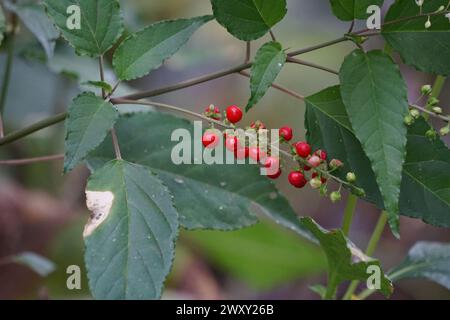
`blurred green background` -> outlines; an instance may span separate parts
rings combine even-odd
[[[20,167],[0,167],[0,258],[24,251],[33,251],[46,256],[56,264],[57,270],[46,278],[39,277],[25,267],[17,265],[0,265],[0,299],[53,299],[90,298],[83,262],[82,229],[89,215],[84,205],[84,188],[88,172],[83,166],[63,177],[60,161]],[[314,299],[318,297],[307,288],[311,285],[325,282],[326,261],[321,249],[266,221],[247,229],[226,233],[209,231],[181,233],[174,268],[168,280],[164,298],[233,299]],[[6,130],[14,130],[64,110],[70,101],[80,90],[78,83],[98,78],[95,61],[75,56],[72,49],[62,42],[57,44],[55,56],[50,61],[23,25],[18,40],[5,116]],[[120,87],[120,92],[160,87],[243,63],[246,43],[234,39],[215,21],[200,29],[182,49],[162,67],[143,79]],[[298,49],[339,37],[347,31],[348,24],[338,21],[332,14],[327,1],[305,0],[288,0],[288,16],[272,30],[285,48]],[[249,96],[248,79],[238,75],[231,75],[221,79],[158,97],[154,101],[165,102],[200,112],[211,103],[223,108],[230,104],[245,105]],[[152,22],[212,13],[209,0],[123,0],[122,4],[128,31],[135,31]],[[275,129],[287,124],[295,128],[295,139],[303,139],[305,134],[303,123],[304,104],[275,90],[270,90],[263,100],[244,117],[243,126],[257,119]],[[398,242],[386,231],[376,253],[387,269],[401,261],[409,247],[417,240],[450,242],[448,231],[431,227],[412,219],[402,218],[402,239]],[[339,227],[345,201],[334,205],[308,188],[299,192],[289,187],[284,179],[280,179],[279,186],[299,215],[311,215],[326,228]],[[61,153],[63,149],[63,125],[57,125],[37,133],[19,142],[0,148],[1,160]],[[276,81],[303,95],[309,95],[338,82],[337,76],[299,65],[288,65]],[[449,292],[437,285],[422,281],[402,281],[396,288],[393,299],[450,298]],[[365,246],[379,213],[372,205],[360,202],[350,237],[361,247]],[[338,70],[346,54],[354,48],[351,44],[345,43],[303,55],[302,59]],[[408,82],[411,100],[415,98],[417,89],[423,84],[432,82],[432,78],[403,65],[402,71]],[[83,275],[82,290],[67,290],[66,285],[68,265],[80,265]],[[368,46],[372,48],[382,48],[381,39],[373,38]],[[4,71],[5,55],[3,48],[0,52],[0,74]],[[252,43],[252,53],[269,38]],[[450,96],[447,84],[442,100],[449,104]]]

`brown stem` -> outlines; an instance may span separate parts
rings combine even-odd
[[[410,107],[420,110],[420,111],[429,115],[440,119],[447,123],[450,122],[450,118],[449,117],[437,114],[431,111],[426,109],[426,108],[418,106],[419,105],[411,104]]]
[[[305,97],[291,90],[279,85],[275,83],[272,83],[272,87],[280,91],[289,95],[302,101],[304,101]],[[250,74],[249,73],[245,71],[241,71],[239,74],[249,78],[250,76]]]
[[[339,72],[324,66],[323,66],[313,63],[305,61],[291,57],[288,57],[287,60],[289,62],[301,65],[307,66],[321,70],[337,75],[339,75]]]
[[[277,41],[275,36],[272,30],[269,31],[272,41]]]
[[[112,130],[111,128],[111,133],[114,149],[116,157],[116,159],[121,160],[122,160],[122,157],[120,148],[117,136],[115,129],[114,127]]]
[[[39,157],[30,158],[22,159],[4,160],[0,160],[0,165],[14,166],[25,165],[43,162],[55,161],[64,159],[64,155],[62,154],[56,154],[58,155],[54,155]]]

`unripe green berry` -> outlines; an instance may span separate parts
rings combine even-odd
[[[430,106],[434,106],[438,104],[440,102],[437,98],[433,97],[431,97],[428,102],[427,104]]]
[[[413,124],[415,120],[410,114],[409,114],[405,116],[404,119],[404,123],[409,126]]]
[[[432,110],[434,113],[438,114],[442,114],[442,108],[435,106],[437,107],[433,107]]]
[[[366,195],[365,191],[363,190],[365,189],[359,188],[355,188],[354,190],[354,194],[358,196],[359,197],[365,197]]]
[[[334,203],[341,200],[341,196],[340,192],[336,191],[335,191],[330,194],[330,200]]]
[[[356,175],[352,172],[348,172],[346,175],[346,180],[351,183],[355,182],[357,178],[356,179]]]
[[[428,129],[430,130],[426,131],[425,135],[428,139],[433,140],[436,138],[436,131],[432,129]]]
[[[431,94],[432,90],[432,89],[431,85],[427,84],[429,85],[423,85],[421,88],[421,92],[423,95],[427,95]]]
[[[320,179],[318,178],[314,178],[310,180],[310,184],[313,189],[317,189],[321,187],[322,185],[322,183]]]
[[[448,126],[441,128],[439,132],[441,136],[445,136],[449,134],[450,130],[450,127]]]
[[[413,118],[418,119],[420,116],[420,112],[416,109],[411,109],[410,112],[410,114]]]

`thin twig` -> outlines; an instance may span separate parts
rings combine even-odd
[[[355,24],[355,20],[352,20],[352,21],[349,28],[347,32],[348,34],[352,32]]]
[[[306,100],[304,99],[306,98],[302,95],[301,95],[298,93],[279,85],[275,83],[272,83],[272,87],[289,95],[302,101]],[[245,71],[240,71],[239,74],[244,76],[250,78],[250,74],[249,73]]]
[[[67,116],[66,112],[53,116],[45,119],[38,122],[27,127],[8,134],[1,138],[0,139],[0,146],[13,142],[29,135],[33,133],[58,123],[64,121]]]
[[[103,63],[104,63],[103,58],[104,60],[103,55],[100,55],[99,59],[99,63],[100,79],[103,83],[105,80],[104,74],[104,70]],[[105,91],[103,87],[102,90],[102,96],[105,100],[106,96]]]
[[[419,105],[411,104],[410,107],[417,109],[420,111],[429,115],[440,119],[447,123],[450,122],[450,118],[446,116],[438,114],[435,113],[431,111],[426,109],[426,108],[418,106]]]
[[[321,70],[337,75],[339,75],[339,72],[330,68],[313,63],[301,60],[296,58],[290,57],[288,57],[287,60],[289,62],[301,65],[307,66]]]
[[[64,154],[56,154],[58,155],[54,155],[39,157],[30,158],[22,159],[2,160],[0,160],[0,165],[15,166],[25,165],[37,163],[44,162],[56,161],[64,159]]]
[[[251,54],[251,43],[252,42],[248,41],[246,43],[246,52],[244,64],[246,64],[250,62]]]
[[[112,130],[111,128],[111,133],[114,149],[116,157],[116,159],[121,160],[122,160],[122,157],[118,140],[116,132],[114,128]]]
[[[273,42],[274,40],[276,42],[277,41],[275,36],[272,30],[270,30],[269,33]]]

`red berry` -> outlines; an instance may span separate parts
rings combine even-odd
[[[293,135],[292,128],[286,126],[279,129],[279,136],[283,138],[284,138],[285,141],[290,141],[292,139]]]
[[[313,168],[317,167],[321,164],[322,160],[318,156],[314,155],[312,156],[308,159],[309,166],[313,167]]]
[[[257,161],[259,161],[265,158],[266,156],[265,152],[261,150],[257,147],[250,147],[249,150],[249,157],[254,160]]]
[[[268,156],[264,161],[264,167],[267,168],[266,173],[268,175],[274,175],[279,171],[280,167],[279,159],[271,156]]]
[[[226,147],[229,151],[236,152],[239,146],[239,142],[237,137],[235,136],[227,136],[226,139],[225,143]]]
[[[302,188],[306,185],[307,181],[304,176],[300,171],[294,171],[289,173],[288,179],[290,184],[297,188]]]
[[[303,166],[304,171],[310,171],[312,168],[306,165]]]
[[[296,151],[299,156],[303,158],[305,158],[309,156],[311,152],[311,148],[309,144],[305,142],[297,142],[295,145]]]
[[[321,158],[321,159],[325,161],[327,159],[327,155],[326,151],[321,150],[317,150],[315,153],[315,155],[316,155]]]
[[[237,149],[235,150],[234,155],[236,159],[245,159],[249,157],[249,148],[247,147],[243,147],[239,145]]]
[[[275,174],[271,175],[267,175],[268,178],[272,179],[276,179],[280,176],[282,172],[281,169],[278,169],[278,170]]]
[[[202,143],[204,146],[204,147],[212,149],[216,147],[219,142],[219,138],[215,132],[211,131],[207,131],[203,134],[202,139]]]
[[[226,109],[226,115],[229,122],[234,124],[238,122],[242,119],[243,114],[240,108],[234,105],[230,106]]]
[[[325,177],[321,177],[321,180],[322,184],[326,183],[327,179]],[[318,175],[315,171],[314,174],[313,172],[311,178],[312,176],[312,180],[313,179],[319,176]]]

